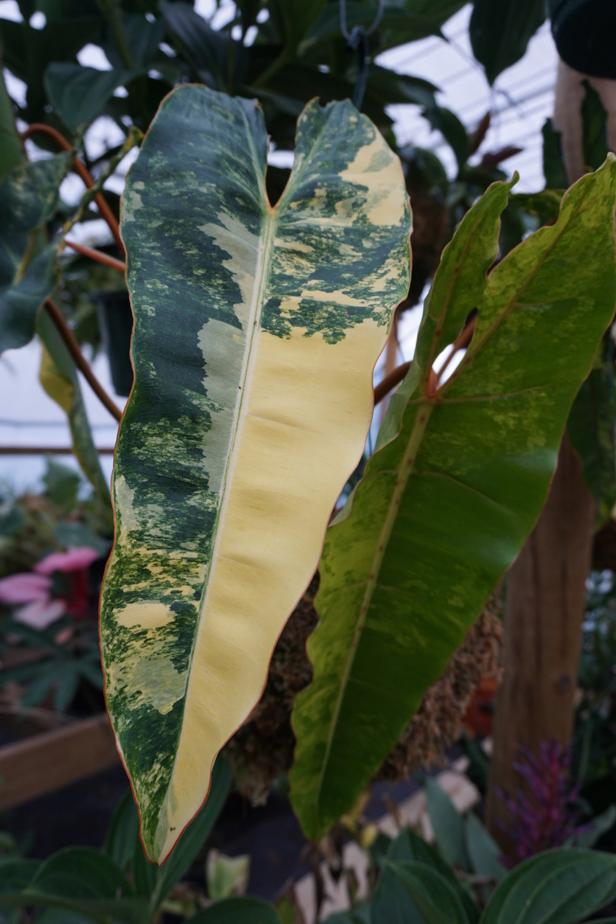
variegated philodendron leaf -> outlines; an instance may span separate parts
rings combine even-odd
[[[312,102],[299,119],[294,170],[281,200],[272,208],[265,190],[267,136],[259,105],[197,87],[182,87],[162,104],[128,180],[122,220],[135,325],[133,352],[135,383],[118,438],[113,484],[116,514],[116,540],[102,596],[102,638],[108,704],[119,745],[140,807],[143,840],[151,859],[162,861],[206,796],[214,756],[254,707],[264,686],[271,651],[284,623],[316,567],[327,521],[341,486],[361,454],[372,411],[371,370],[383,344],[392,310],[408,290],[410,217],[400,164],[372,124],[346,101],[322,107]]]

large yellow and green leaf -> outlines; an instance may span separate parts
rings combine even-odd
[[[206,796],[214,756],[254,707],[264,685],[271,651],[284,623],[314,572],[331,509],[343,484],[361,454],[372,411],[372,369],[384,341],[391,312],[408,290],[410,217],[400,164],[370,121],[347,103],[309,104],[298,122],[294,171],[278,204],[270,205],[265,189],[267,138],[261,111],[254,102],[225,96],[202,87],[184,87],[171,94],[162,105],[127,181],[122,220],[135,325],[132,352],[136,379],[118,438],[113,483],[117,536],[102,594],[101,631],[108,703],[118,742],[139,805],[144,844],[151,859],[163,860]]]
[[[559,444],[574,396],[589,372],[602,335],[613,317],[616,286],[613,221],[616,198],[616,160],[610,158],[599,171],[582,179],[564,196],[558,220],[521,243],[490,271],[497,254],[501,214],[509,198],[510,184],[495,184],[465,216],[443,257],[424,311],[414,364],[387,411],[377,449],[345,510],[329,530],[321,566],[321,583],[316,602],[320,622],[307,647],[314,670],[313,682],[296,701],[293,722],[298,744],[291,779],[293,804],[307,834],[317,837],[353,805],[407,724],[425,692],[441,673],[506,569],[511,565],[540,512],[556,462]],[[473,311],[478,312],[473,340],[457,370],[437,391],[434,387],[433,364]]]

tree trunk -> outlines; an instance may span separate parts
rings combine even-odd
[[[583,479],[579,458],[566,439],[561,448],[558,465],[546,505],[535,528],[508,576],[504,645],[504,675],[497,695],[494,746],[490,775],[487,806],[488,827],[503,849],[507,851],[507,809],[499,793],[515,793],[521,782],[513,768],[521,747],[536,752],[541,741],[556,741],[567,748],[571,739],[581,640],[581,628],[585,610],[585,584],[591,563],[595,503]]]

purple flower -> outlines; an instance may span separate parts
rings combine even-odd
[[[574,839],[586,826],[580,825],[580,815],[577,803],[580,788],[571,782],[571,757],[569,749],[554,740],[540,743],[537,753],[521,747],[519,759],[513,766],[520,779],[520,785],[515,794],[499,793],[508,810],[508,822],[501,827],[511,845],[509,853],[503,859],[507,866],[512,866],[544,850],[561,846]]]

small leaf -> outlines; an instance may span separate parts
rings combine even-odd
[[[168,30],[180,44],[186,58],[193,68],[196,75],[214,89],[224,89],[226,84],[227,63],[233,42],[230,37],[211,28],[207,21],[194,10],[190,4],[183,2],[169,2],[162,0],[159,5],[162,16]]]
[[[484,67],[489,84],[493,84],[499,74],[522,58],[525,53],[529,41],[539,28],[545,19],[545,4],[543,0],[475,0],[470,22],[470,36],[473,53],[477,59]]]
[[[417,921],[423,924],[469,924],[469,920],[459,896],[447,879],[435,871],[433,867],[417,862],[401,862],[393,863],[388,860],[386,865],[403,885],[419,914]],[[371,915],[372,924],[388,924],[396,919],[388,917],[389,911],[384,904],[377,906],[375,901],[372,908]],[[414,917],[410,913],[407,919],[408,924],[415,924]]]
[[[231,898],[218,903],[190,918],[187,924],[281,924],[280,919],[274,908],[264,901],[252,898]]]
[[[465,838],[466,850],[471,862],[472,871],[478,875],[499,881],[506,875],[506,870],[500,861],[500,851],[497,845],[475,814],[471,813],[465,818]]]
[[[454,113],[443,107],[434,104],[423,109],[422,113],[433,129],[439,131],[451,148],[455,155],[459,170],[461,170],[469,156],[469,139],[464,125]]]
[[[71,509],[75,505],[81,482],[81,478],[75,470],[49,457],[46,462],[46,470],[42,480],[46,496],[56,505],[62,508]]]
[[[551,119],[547,119],[542,127],[543,149],[543,169],[546,186],[552,189],[565,189],[568,185],[568,180],[562,152],[562,141],[560,132],[555,129]]]
[[[103,112],[115,89],[127,80],[127,71],[113,70],[103,71],[69,62],[53,62],[47,69],[45,76],[45,87],[51,104],[65,126],[73,132],[89,124]]]
[[[134,803],[130,791],[127,791],[114,810],[103,848],[104,851],[121,870],[125,870],[133,854],[138,837],[138,819]]]
[[[610,149],[608,134],[607,114],[599,95],[589,81],[583,80],[584,94],[581,107],[582,123],[582,139],[585,167],[589,170],[597,170],[604,161]]]
[[[208,853],[206,864],[206,880],[208,895],[212,900],[217,901],[235,896],[241,895],[246,891],[250,873],[250,856],[239,856],[235,857],[227,856],[212,848]]]
[[[616,855],[574,848],[563,848],[544,853],[525,861],[508,874],[497,888],[481,918],[480,924],[577,924],[590,914],[601,909],[616,895]]]
[[[448,795],[436,781],[428,777],[425,784],[427,800],[427,809],[437,845],[446,862],[465,871],[469,871],[469,857],[466,849],[465,822]]]
[[[591,848],[606,833],[611,830],[616,822],[616,806],[612,805],[602,813],[596,816],[581,829],[571,837],[574,842],[574,846],[581,848]]]

